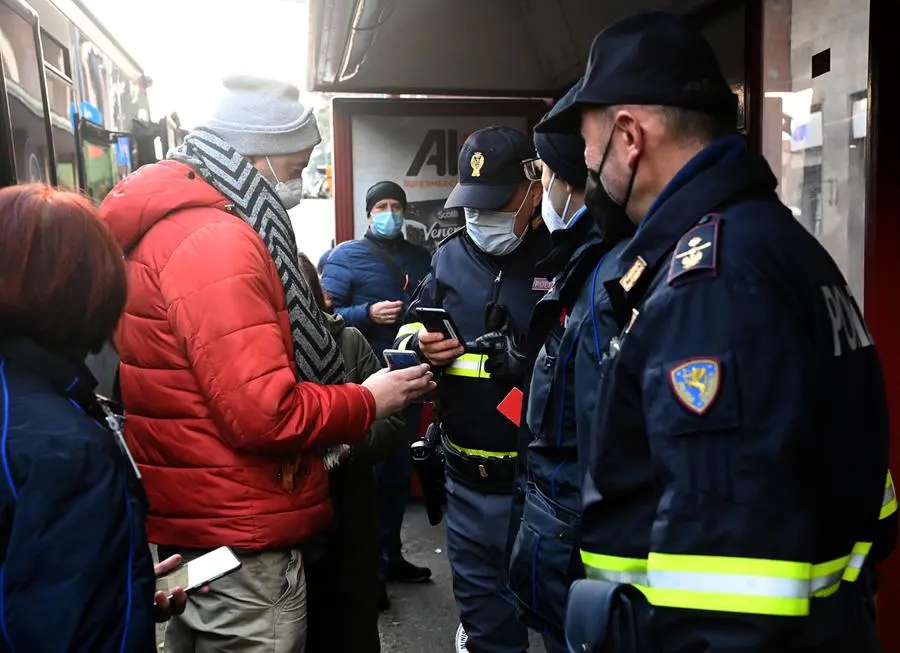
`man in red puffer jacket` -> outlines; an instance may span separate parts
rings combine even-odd
[[[300,104],[298,88],[275,81],[243,76],[226,79],[227,94],[212,119],[190,134],[169,160],[145,167],[118,185],[103,202],[99,213],[126,251],[129,295],[116,337],[128,442],[140,467],[151,506],[147,532],[163,556],[176,551],[190,559],[224,544],[236,549],[244,565],[240,571],[212,584],[211,593],[193,596],[185,613],[169,625],[165,650],[176,653],[213,650],[287,653],[302,650],[306,629],[306,600],[301,545],[315,536],[331,519],[326,473],[320,456],[327,447],[363,439],[373,420],[395,412],[433,386],[427,366],[374,376],[363,385],[344,384],[343,360],[297,266],[296,244],[287,211],[299,201],[300,176],[320,138],[313,112]]]

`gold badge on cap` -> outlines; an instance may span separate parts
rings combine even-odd
[[[480,177],[482,167],[484,166],[485,161],[483,153],[479,152],[475,152],[472,156],[470,161],[472,169],[472,177]]]

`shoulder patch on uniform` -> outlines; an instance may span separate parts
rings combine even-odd
[[[693,358],[676,365],[669,371],[669,382],[676,399],[687,409],[696,415],[703,415],[710,409],[718,395],[720,388],[721,367],[718,358]]]
[[[718,239],[721,220],[719,215],[708,215],[681,237],[676,246],[671,261],[667,280],[670,285],[685,275],[701,271],[714,275],[717,270],[718,260],[717,253]]]

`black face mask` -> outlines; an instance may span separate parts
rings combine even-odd
[[[621,204],[612,198],[606,190],[601,181],[600,176],[611,150],[612,140],[615,130],[614,126],[607,143],[599,167],[596,171],[589,168],[585,190],[585,202],[587,209],[602,231],[605,239],[609,242],[614,243],[633,236],[636,231],[636,226],[628,216],[625,209],[631,194],[636,175],[637,167],[633,169],[625,197]]]

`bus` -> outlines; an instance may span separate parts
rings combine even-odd
[[[0,0],[0,186],[40,181],[83,193],[99,203],[118,181],[143,164],[157,161],[183,140],[185,133],[174,114],[152,122],[147,90],[153,83],[135,60],[79,0]]]

